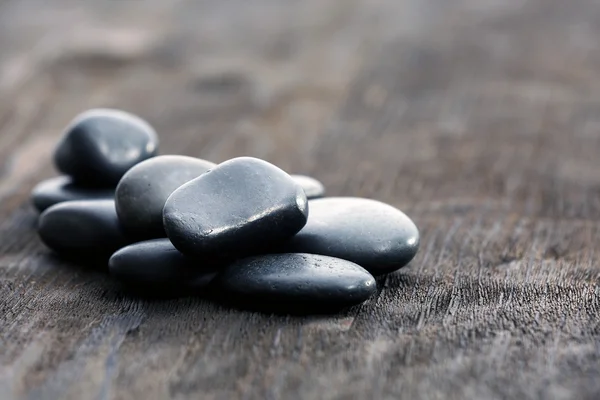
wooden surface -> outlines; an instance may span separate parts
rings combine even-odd
[[[249,0],[52,1],[0,0],[0,399],[398,399],[597,399],[600,395],[600,249],[600,4],[594,0]],[[324,181],[330,194],[373,197],[398,206],[414,219],[423,234],[420,252],[410,266],[379,281],[379,294],[363,305],[334,316],[306,317],[273,316],[232,310],[197,299],[145,301],[124,297],[104,274],[82,270],[53,258],[35,236],[36,215],[27,200],[34,183],[55,175],[50,162],[51,151],[64,126],[77,113],[95,105],[124,108],[148,119],[160,131],[163,153],[183,153],[219,162],[238,155],[263,157],[292,173],[307,173]]]

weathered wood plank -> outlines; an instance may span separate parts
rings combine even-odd
[[[523,1],[355,0],[160,1],[130,2],[61,0],[52,2],[0,0],[0,399],[319,398],[507,398],[596,399],[600,394],[599,254],[600,186],[600,91],[600,8],[593,1],[527,0]],[[103,273],[82,270],[52,257],[35,236],[35,214],[26,199],[35,182],[53,175],[49,156],[62,128],[78,111],[97,106],[121,107],[146,117],[160,131],[164,152],[201,156],[217,162],[242,154],[265,158],[293,173],[311,173],[325,182],[330,194],[368,196],[395,204],[412,216],[422,232],[421,251],[408,268],[379,280],[379,295],[361,306],[335,316],[305,317],[273,316],[227,309],[200,299],[149,301],[125,297]]]

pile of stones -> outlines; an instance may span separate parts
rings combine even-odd
[[[219,164],[183,155],[158,155],[158,136],[152,127],[139,117],[119,110],[93,109],[79,115],[68,126],[54,153],[54,165],[64,175],[39,183],[32,193],[32,203],[40,213],[38,231],[44,244],[59,255],[80,263],[101,265],[130,292],[143,295],[172,296],[209,295],[225,302],[271,310],[328,311],[362,303],[377,291],[374,276],[390,273],[406,265],[417,253],[420,233],[414,223],[400,210],[376,200],[352,197],[324,197],[325,189],[319,181],[303,175],[290,175],[266,161],[249,157],[234,158]]]

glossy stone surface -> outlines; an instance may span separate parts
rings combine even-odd
[[[307,254],[271,254],[241,259],[227,266],[219,273],[218,282],[220,288],[238,300],[266,305],[287,304],[312,308],[317,306],[325,309],[355,305],[363,302],[376,292],[376,283],[373,277],[363,268],[351,262],[326,256]]]
[[[360,265],[375,275],[392,272],[404,266],[413,259],[419,249],[419,231],[411,219],[399,210],[387,204],[375,200],[349,197],[332,197],[309,201],[310,215],[306,226],[284,246],[282,252],[301,252],[319,254],[345,259]]]
[[[109,188],[98,188],[82,187],[74,184],[71,178],[67,176],[61,176],[49,179],[39,183],[32,191],[31,198],[32,203],[37,210],[41,212],[56,204],[68,201],[83,200],[109,200],[114,198],[115,189]]]
[[[216,164],[200,159],[185,156],[173,155],[157,156],[142,162],[130,169],[123,177],[117,187],[115,197],[117,213],[124,228],[133,235],[140,238],[153,238],[166,237],[163,225],[162,215],[164,204],[173,191],[185,183],[199,176],[210,169],[216,167]]]
[[[227,161],[177,189],[168,199],[163,210],[163,220],[166,233],[177,249],[190,256],[202,256],[208,254],[220,254],[224,255],[245,254],[283,241],[298,232],[306,223],[308,211],[306,195],[300,186],[284,171],[265,161],[248,157],[242,157]]]
[[[183,295],[206,289],[216,275],[215,265],[192,260],[184,256],[172,245],[168,239],[157,239],[135,243],[123,248],[114,253],[109,261],[109,273],[129,288],[138,292],[159,291],[167,291],[171,294],[179,294]]]
[[[308,176],[302,175],[290,175],[303,189],[308,199],[313,199],[323,197],[325,194],[325,188],[323,184],[314,178]]]
[[[76,257],[82,256],[90,258],[97,257],[108,257],[118,249],[130,243],[120,227],[116,212],[114,200],[84,200],[64,202],[53,206],[42,213],[38,222],[38,232],[41,239],[48,247],[58,253]]]
[[[155,155],[158,149],[158,138],[155,131],[147,122],[136,116],[123,111],[108,109],[94,109],[83,113],[76,117],[67,128],[55,152],[54,158],[57,168],[63,173],[70,176],[79,184],[89,186],[116,186],[123,175],[134,165]]]

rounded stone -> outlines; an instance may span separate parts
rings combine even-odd
[[[166,237],[163,225],[162,215],[164,204],[173,191],[189,181],[199,176],[210,169],[216,167],[216,164],[204,160],[191,157],[175,155],[166,155],[152,158],[136,165],[125,174],[117,186],[115,197],[117,213],[124,228],[133,235],[140,238],[155,238]]]
[[[303,189],[308,199],[313,199],[323,197],[325,194],[325,188],[323,184],[314,178],[308,176],[302,175],[290,175]]]
[[[176,248],[187,256],[204,256],[208,254],[233,255],[247,254],[286,240],[299,231],[305,224],[308,216],[307,199],[303,190],[290,176],[277,167],[265,161],[248,157],[242,157],[227,161],[180,187],[168,198],[163,211],[163,221],[167,235]]]
[[[122,111],[110,109],[92,109],[79,115],[70,123],[56,149],[54,156],[56,166],[63,173],[70,176],[80,185],[93,186],[116,186],[123,175],[132,167],[138,163],[154,156],[158,149],[158,138],[156,132],[147,122],[132,114]]]
[[[52,206],[41,214],[38,224],[38,232],[41,239],[49,248],[60,254],[64,254],[68,256],[89,258],[102,257],[108,257],[118,249],[130,243],[120,226],[116,212],[114,200],[83,200],[65,202]]]
[[[31,200],[35,208],[41,213],[48,208],[56,204],[68,201],[83,200],[105,200],[114,199],[115,190],[111,188],[98,188],[82,187],[75,184],[69,176],[61,176],[49,179],[39,183],[33,190],[31,196]]]
[[[328,309],[355,305],[363,302],[376,292],[376,283],[372,275],[363,268],[351,262],[331,257],[309,254],[269,254],[241,259],[225,267],[218,275],[219,288],[223,290],[225,295],[231,296],[238,301],[247,302],[258,305],[273,306],[280,305],[284,307],[299,306],[311,309],[317,308]]]
[[[360,265],[375,275],[388,273],[403,267],[413,259],[419,249],[419,231],[411,219],[398,209],[376,200],[348,197],[333,197],[309,201],[310,215],[306,226],[285,245],[282,251],[320,254],[345,259]]]
[[[172,245],[168,239],[155,239],[151,240],[135,243],[119,250],[113,254],[109,261],[109,273],[128,287],[138,292],[149,292],[169,294],[179,294],[183,295],[203,290],[207,288],[217,273],[214,265],[208,262],[203,263],[185,257]]]

